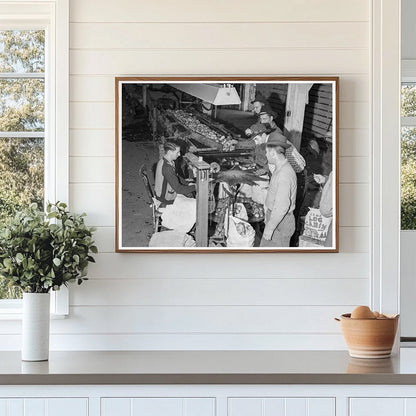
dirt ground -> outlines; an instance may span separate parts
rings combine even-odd
[[[151,236],[153,234],[152,211],[147,201],[149,200],[144,184],[139,174],[139,169],[144,163],[153,185],[153,180],[152,165],[157,162],[159,155],[157,144],[153,142],[136,142],[124,140],[122,142],[122,243],[123,247],[147,247]]]

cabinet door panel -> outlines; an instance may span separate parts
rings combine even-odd
[[[335,399],[327,398],[309,398],[308,401],[308,411],[307,416],[335,416]]]
[[[131,416],[183,416],[183,400],[176,398],[134,398],[132,401],[132,409]]]
[[[307,416],[307,402],[305,399],[299,398],[288,398],[290,399],[286,399],[286,409],[285,416]]]
[[[82,416],[88,416],[88,398],[28,398],[26,399],[0,399],[0,416]]]
[[[0,399],[0,416],[7,416],[7,400],[3,399]]]
[[[46,416],[46,406],[45,399],[42,399],[39,398],[35,399],[24,399],[24,415],[27,416]]]
[[[184,414],[186,416],[215,416],[215,398],[188,398],[184,400],[185,411]]]
[[[262,416],[262,404],[263,400],[260,398],[228,398],[228,416]]]
[[[55,398],[47,400],[47,416],[88,416],[88,399],[84,398]]]
[[[5,415],[10,416],[24,416],[24,400],[22,399],[4,399],[4,402],[7,402],[8,412],[8,414],[6,411]]]
[[[401,398],[350,398],[350,416],[405,416],[405,399]]]
[[[131,398],[102,398],[101,401],[101,416],[131,416]]]
[[[335,416],[335,398],[230,398],[228,401],[228,416]]]
[[[408,416],[412,416],[416,415],[416,399],[414,398],[407,398],[409,399],[405,399],[405,415]]]
[[[215,398],[103,398],[101,401],[101,416],[215,416]]]
[[[285,399],[281,398],[270,398],[265,401],[265,416],[285,416]]]

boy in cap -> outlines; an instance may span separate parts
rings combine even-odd
[[[289,247],[291,238],[295,230],[295,219],[293,213],[296,204],[297,184],[297,179],[296,174],[286,158],[285,153],[290,146],[283,134],[276,132],[270,134],[266,147],[266,154],[268,163],[275,166],[270,182],[264,206],[266,211],[265,226],[260,246],[263,247]]]

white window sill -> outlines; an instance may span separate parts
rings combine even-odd
[[[21,321],[22,319],[22,314],[21,310],[8,310],[6,311],[0,311],[0,321]],[[59,320],[66,319],[70,316],[68,315],[60,314],[56,314],[52,313],[50,316],[51,320]]]
[[[62,286],[60,290],[56,291],[51,291],[51,319],[66,319],[69,315],[69,292],[67,287]],[[0,321],[9,320],[22,320],[22,299],[2,299],[0,302]]]

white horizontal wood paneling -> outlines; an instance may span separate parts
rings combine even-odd
[[[368,48],[367,26],[366,22],[295,23],[284,23],[174,23],[167,25],[163,23],[155,23],[150,25],[145,23],[106,23],[102,24],[86,23],[72,23],[70,29],[72,33],[70,44],[70,49],[160,49],[177,48],[181,49],[210,48],[242,48],[246,49],[259,47],[258,38],[262,39],[261,47],[266,48],[320,47],[327,48]],[[253,33],[257,36],[241,36],[242,33]]]
[[[70,22],[77,22],[165,22],[237,22],[241,21],[246,22],[257,21],[261,22],[278,21],[282,22],[317,21],[369,21],[369,4],[363,4],[362,0],[353,0],[334,2],[330,0],[315,0],[312,7],[307,0],[293,0],[289,2],[281,2],[277,3],[273,0],[267,0],[262,2],[261,6],[248,0],[224,2],[220,0],[216,0],[195,7],[195,3],[191,0],[181,0],[174,3],[168,0],[164,0],[152,3],[141,0],[133,3],[129,0],[122,0],[115,3],[106,2],[106,7],[97,7],[95,0],[70,0]]]
[[[197,278],[178,279],[149,277],[132,279],[98,279],[92,278],[82,287],[74,287],[71,293],[71,305],[108,305],[112,306],[123,305],[177,306],[186,305],[207,305],[211,306],[232,305],[250,305],[259,306],[263,305],[306,306],[359,304],[365,303],[368,290],[368,284],[366,279],[307,279],[280,278],[258,279]],[[312,297],[310,295],[316,287],[320,288],[319,293]],[[177,294],[173,298],[172,293]]]
[[[70,128],[83,129],[110,129],[114,132],[115,122],[115,107],[113,103],[101,102],[92,103],[90,102],[78,102],[74,103],[70,103]]]
[[[52,350],[74,351],[87,350],[169,350],[173,349],[182,350],[241,350],[243,345],[245,350],[317,350],[328,349],[345,350],[346,344],[341,332],[335,333],[266,333],[246,333],[242,334],[228,333],[185,333],[181,334],[175,333],[149,333],[139,334],[135,333],[121,334],[108,333],[100,334],[93,333],[89,334],[81,334],[76,333],[51,335],[50,344]],[[9,351],[15,349],[20,349],[21,338],[20,334],[0,334],[0,351]]]
[[[370,174],[369,163],[368,157],[339,157],[339,183],[368,183]]]
[[[110,183],[88,184],[90,183],[69,184],[69,198],[71,209],[75,212],[86,212],[87,214],[86,223],[93,226],[114,226],[115,222],[115,188],[114,184]]]
[[[84,101],[101,102],[105,101],[114,102],[115,98],[115,81],[114,76],[108,75],[93,75],[72,75],[70,78],[70,101]],[[357,101],[368,102],[368,92],[369,88],[367,75],[363,75],[345,74],[340,80],[339,87],[340,101]]]
[[[96,231],[94,233],[94,241],[95,241],[99,251],[99,253],[114,253],[115,249],[115,227],[96,227]]]
[[[356,102],[340,102],[339,107],[339,127],[343,129],[344,128],[350,128],[361,129],[368,128],[369,124],[369,108],[368,103]]]
[[[70,78],[70,101],[85,101],[100,102],[107,101],[114,102],[115,98],[115,77],[110,75],[72,75]]]
[[[340,252],[345,253],[369,253],[369,227],[339,227],[340,247]]]
[[[358,129],[347,128],[339,130],[339,156],[368,156],[370,152],[369,151],[370,148],[369,133],[368,129]]]
[[[115,134],[113,129],[98,129],[96,130],[70,130],[70,155],[73,157],[85,156],[102,157],[115,157]]]
[[[223,75],[334,75],[351,73],[364,74],[368,71],[368,51],[361,49],[326,49],[320,48],[266,49],[246,49],[191,50],[187,49],[167,50],[78,50],[70,50],[70,74],[127,75],[184,75],[188,74]]]
[[[94,0],[70,0],[70,205],[75,212],[87,212],[87,223],[98,227],[95,237],[100,253],[95,256],[98,263],[90,265],[90,280],[70,291],[71,314],[69,319],[52,322],[51,346],[58,349],[95,349],[246,348],[259,349],[346,348],[339,326],[332,318],[350,311],[355,305],[369,303],[369,208],[371,181],[369,170],[371,162],[369,129],[370,43],[370,1],[354,0],[281,1],[267,0],[260,5],[245,0],[202,4],[197,7],[189,0],[151,2],[122,0],[101,2],[99,8]],[[340,208],[340,254],[118,254],[114,253],[115,221],[114,147],[115,107],[114,77],[124,75],[321,75],[340,76],[339,192]],[[6,325],[0,329],[0,349],[18,343],[19,325]]]
[[[121,307],[101,306],[78,306],[70,307],[71,319],[56,321],[51,321],[51,334],[57,334],[74,333],[79,334],[118,334],[141,333],[166,334],[179,333],[221,333],[225,334],[240,333],[253,334],[270,333],[292,334],[299,333],[340,333],[339,323],[332,318],[351,311],[357,305],[338,305],[336,306],[318,306],[314,307],[306,306],[125,306]],[[363,286],[357,285],[358,289]]]
[[[345,253],[365,253],[369,251],[369,227],[340,227],[339,235],[340,237],[340,252]],[[94,237],[100,253],[113,253],[115,249],[115,227],[97,227]]]
[[[181,255],[175,254],[146,254],[112,253],[95,255],[97,262],[89,266],[89,273],[91,277],[110,278],[129,278],[150,277],[161,278],[165,277],[174,278],[245,278],[249,279],[264,278],[291,278],[296,279],[309,278],[366,278],[368,274],[368,253],[340,253],[335,256],[330,253],[322,254],[298,253],[250,254],[229,253],[223,254],[203,254],[193,253]],[[349,267],[339,267],[340,263],[347,265]],[[306,261],[308,268],[303,267]]]
[[[339,189],[339,222],[340,226],[369,226],[369,184],[340,184]]]
[[[115,183],[115,162],[114,157],[70,157],[70,183],[78,182],[89,183],[87,182],[104,183]]]

